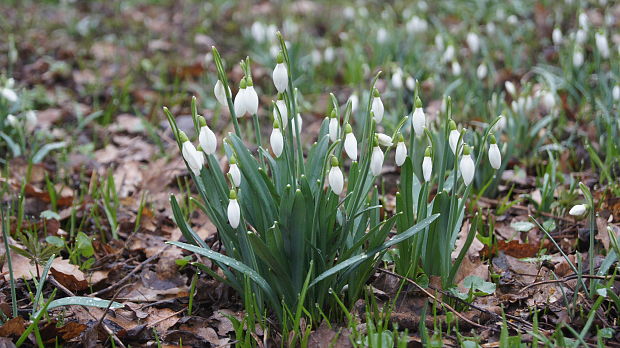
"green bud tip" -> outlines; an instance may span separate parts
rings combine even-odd
[[[276,59],[277,64],[285,63],[284,62],[284,56],[282,51],[280,51],[277,56]]]
[[[375,134],[373,140],[373,147],[379,146],[378,138],[377,134]]]
[[[375,87],[373,90],[373,97],[380,97],[380,95],[378,89]]]
[[[491,133],[489,140],[491,144],[496,144],[497,142],[495,136],[492,134]]]
[[[229,161],[230,165],[237,164],[237,161],[236,156],[233,155],[233,157],[232,155]]]
[[[251,76],[248,76],[245,78],[246,80],[247,87],[249,87],[253,86],[253,82]]]
[[[403,136],[399,131],[395,137],[396,143],[403,142],[404,142],[404,138]]]
[[[426,157],[430,157],[432,154],[432,148],[429,146],[428,146],[425,151],[425,152],[424,156]]]
[[[330,116],[330,118],[335,118],[337,117],[336,110],[334,109],[332,109]]]
[[[280,126],[279,121],[276,119],[274,119],[273,126],[274,129],[278,129]]]
[[[179,131],[179,139],[181,143],[183,143],[187,141],[189,141],[189,140],[187,136],[184,131]]]
[[[466,155],[470,155],[471,151],[471,149],[469,145],[465,144],[463,148],[463,154]]]
[[[331,159],[331,166],[333,167],[337,167],[339,165],[338,158],[337,160],[336,156],[332,156]]]
[[[350,124],[348,122],[345,126],[345,134],[352,133],[352,128]]]
[[[246,79],[244,78],[242,78],[240,82],[240,89],[245,89],[247,86]]]
[[[416,97],[415,106],[417,108],[422,108],[423,106],[421,99],[418,97],[420,96]]]
[[[283,93],[278,93],[277,96],[277,100],[284,100],[284,97]]]
[[[449,129],[450,131],[455,130],[457,129],[456,124],[454,121],[455,120],[450,120],[449,123]]]
[[[237,198],[237,194],[235,190],[233,189],[231,189],[229,195],[229,199],[232,200],[236,200]]]
[[[203,127],[207,125],[206,122],[206,120],[204,116],[199,115],[198,117],[198,121],[200,126]]]

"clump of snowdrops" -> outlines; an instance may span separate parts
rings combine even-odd
[[[184,218],[175,196],[170,197],[176,222],[189,243],[169,242],[210,259],[222,269],[224,278],[202,264],[197,266],[233,287],[243,296],[246,306],[256,306],[261,313],[266,309],[275,314],[284,328],[296,325],[302,316],[314,324],[323,318],[337,318],[361,296],[364,286],[388,249],[423,233],[429,235],[429,230],[446,212],[432,207],[410,218],[418,202],[400,200],[397,213],[389,216],[380,213],[380,197],[376,184],[381,175],[386,153],[395,148],[395,163],[403,168],[404,175],[414,176],[401,129],[409,117],[403,117],[392,136],[375,131],[385,112],[379,91],[375,88],[376,76],[369,89],[369,98],[365,112],[359,112],[353,121],[351,100],[343,107],[331,96],[331,108],[321,126],[317,141],[308,147],[303,145],[300,136],[303,121],[298,112],[297,91],[293,85],[291,61],[282,37],[278,34],[281,49],[273,73],[273,82],[278,92],[271,106],[274,119],[261,121],[257,114],[259,103],[248,59],[240,63],[245,76],[240,80],[237,94],[233,96],[219,52],[213,47],[213,55],[219,78],[214,88],[215,97],[230,113],[235,130],[219,140],[202,116],[198,115],[194,98],[192,112],[199,148],[177,126],[173,114],[164,109],[201,200],[193,200],[209,217],[218,230],[225,253],[216,252],[197,236]],[[471,182],[476,165],[472,159],[472,150],[462,142],[461,132],[455,145],[461,159],[457,166],[467,187]],[[416,107],[412,119],[413,137],[429,133],[420,99],[416,97]],[[424,155],[424,182],[430,182],[433,163],[427,160],[435,150],[431,146]],[[273,126],[268,148],[260,136],[261,122],[270,122]],[[220,142],[228,161],[228,169],[224,175],[216,156]],[[254,134],[243,134],[239,123],[253,122]],[[401,257],[399,268],[409,270],[414,257],[407,260]],[[465,190],[453,211],[460,211],[469,190]],[[501,162],[499,151],[492,150],[492,163]],[[363,130],[356,136],[350,122],[355,121]],[[446,162],[437,164],[439,176],[445,173]],[[395,225],[398,233],[388,239]],[[448,250],[451,246],[428,244]],[[461,223],[452,218],[450,227]],[[252,138],[257,150],[247,144]],[[459,214],[450,211],[446,218]],[[428,196],[428,183],[424,193]]]

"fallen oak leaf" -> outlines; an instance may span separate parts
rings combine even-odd
[[[3,324],[0,328],[0,337],[7,337],[11,336],[16,337],[20,337],[25,330],[25,320],[21,317],[18,316],[9,320]]]
[[[79,336],[87,329],[86,325],[72,321],[67,323],[61,327],[57,327],[57,321],[51,321],[39,330],[42,338],[46,344],[53,344],[58,340],[60,344],[64,341],[68,341]]]
[[[501,251],[505,254],[513,257],[520,258],[532,257],[536,256],[539,250],[538,246],[530,244],[522,244],[515,240],[508,242],[502,240],[498,240],[490,249],[486,244],[480,253],[483,256],[488,258],[498,254],[499,251]]]
[[[59,257],[55,259],[50,270],[55,279],[61,284],[73,292],[84,290],[88,288],[88,282],[85,277],[83,272],[79,268],[78,266],[69,263],[69,260],[66,260]]]

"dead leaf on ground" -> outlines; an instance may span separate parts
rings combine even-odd
[[[88,288],[88,282],[85,277],[83,272],[76,265],[70,264],[69,260],[63,259],[59,257],[53,261],[51,269],[51,273],[58,282],[73,292],[84,290]]]
[[[539,251],[539,247],[537,245],[527,244],[521,244],[518,240],[514,240],[507,242],[502,240],[498,240],[491,249],[485,245],[480,254],[486,257],[490,257],[494,255],[497,255],[500,250],[505,254],[513,257],[520,258],[535,257]]]
[[[18,316],[9,320],[3,324],[0,328],[0,336],[3,337],[10,337],[8,336],[19,337],[25,330],[25,320],[21,317]]]
[[[72,321],[67,323],[61,327],[57,327],[57,321],[52,321],[39,330],[43,340],[47,344],[61,343],[64,341],[68,341],[79,336],[86,330],[87,326],[83,324]]]

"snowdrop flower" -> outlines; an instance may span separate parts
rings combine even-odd
[[[240,83],[240,87],[238,92],[234,100],[234,110],[237,118],[244,116],[247,111],[246,100],[247,87],[245,78],[243,78]]]
[[[500,118],[496,124],[495,127],[495,131],[499,131],[503,130],[506,126],[507,125],[507,121],[506,117],[500,114],[499,116]]]
[[[323,55],[326,62],[331,63],[335,58],[335,50],[332,46],[326,48]]]
[[[586,31],[582,29],[578,29],[575,34],[575,41],[576,43],[581,45],[581,44],[585,43],[585,42],[587,38],[587,33]]]
[[[516,87],[513,82],[512,82],[508,80],[506,81],[505,82],[505,88],[510,95],[514,97],[515,95],[516,97],[517,90],[516,92]]]
[[[477,76],[480,80],[484,79],[487,75],[488,70],[487,66],[483,63],[481,63],[478,67],[476,73],[477,71]]]
[[[430,146],[426,148],[424,157],[422,165],[423,176],[425,182],[429,182],[431,180],[432,172],[432,162],[431,153],[432,151]]]
[[[375,88],[374,87],[373,94],[373,98],[371,108],[371,110],[374,115],[374,119],[376,123],[380,123],[383,117],[384,113],[384,106],[380,97],[379,91]]]
[[[239,187],[241,182],[241,173],[238,167],[236,158],[234,155],[230,158],[229,165],[230,163],[229,168],[228,175],[229,173],[232,178],[232,182],[234,186],[235,187]]]
[[[452,120],[450,120],[449,125],[450,132],[449,135],[449,145],[454,155],[455,154],[456,154],[457,147],[460,136],[460,132],[457,130],[456,123]]]
[[[18,119],[14,115],[10,114],[6,116],[6,123],[12,127],[17,128],[20,126],[20,123]]]
[[[415,16],[414,16],[407,22],[406,26],[406,30],[411,34],[420,33],[426,31],[426,30],[428,26],[427,22],[419,17]]]
[[[331,158],[331,167],[328,176],[328,182],[330,187],[334,194],[338,195],[342,192],[344,184],[344,178],[337,159],[334,155]]]
[[[273,77],[274,84],[279,93],[283,93],[287,89],[288,83],[288,74],[286,66],[284,64],[284,60],[283,53],[280,51],[277,56],[277,63],[272,75]]]
[[[442,61],[443,63],[451,61],[454,59],[455,51],[454,47],[453,45],[449,45],[444,52],[443,56],[442,57]]]
[[[401,89],[403,86],[403,73],[401,69],[399,67],[393,74],[391,78],[391,82],[393,87],[396,89]]]
[[[416,81],[413,77],[409,75],[406,79],[405,84],[407,88],[411,91],[412,91],[415,89]]]
[[[28,132],[32,132],[35,128],[38,122],[37,114],[34,110],[30,110],[25,112],[24,117],[25,115],[25,125],[26,129]]]
[[[207,126],[205,118],[203,116],[199,116],[198,119],[201,126],[199,134],[199,140],[201,148],[204,153],[208,155],[215,153],[217,148],[217,140],[216,136],[212,130]]]
[[[180,130],[179,139],[182,144],[182,155],[190,169],[195,175],[199,175],[201,169],[203,165],[204,158],[203,154],[199,152],[189,140],[186,134]]]
[[[281,155],[283,150],[284,142],[282,133],[279,127],[279,123],[277,119],[275,119],[273,125],[273,129],[270,137],[270,141],[271,147],[275,155],[279,158]]]
[[[223,106],[227,106],[227,101],[226,92],[224,87],[221,81],[220,82],[219,78],[214,87],[214,94],[218,102]],[[229,95],[232,95],[231,91],[229,86],[228,89]]]
[[[544,91],[542,97],[542,103],[546,110],[552,110],[555,105],[555,98],[552,92],[550,91]]]
[[[378,145],[378,141],[375,137],[375,143],[372,152],[371,156],[370,165],[371,172],[373,176],[377,176],[381,174],[382,167],[384,159],[384,154]]]
[[[579,25],[582,29],[587,30],[588,28],[588,17],[586,13],[582,11],[582,12],[579,13],[578,19]]]
[[[575,68],[578,68],[582,66],[584,62],[584,55],[582,50],[581,47],[576,47],[573,53],[573,64]]]
[[[457,76],[461,74],[461,67],[458,61],[456,60],[454,60],[451,65],[452,73],[453,75]]]
[[[349,98],[349,100],[351,103],[352,114],[353,113],[355,113],[357,111],[359,103],[359,98],[356,94],[352,94]]]
[[[288,123],[288,109],[286,103],[283,98],[283,94],[278,94],[278,98],[276,101],[275,106],[273,112],[273,116],[274,120],[278,120],[281,118],[282,125],[282,129],[287,129]],[[278,113],[279,110],[279,115]]]
[[[570,209],[569,214],[573,216],[579,217],[585,215],[588,209],[588,206],[585,204],[577,204]]]
[[[322,60],[322,55],[320,51],[316,49],[312,51],[310,56],[313,65],[316,66],[320,64]]]
[[[425,123],[426,122],[421,100],[418,96],[415,103],[415,108],[412,117],[412,125],[416,136],[420,136],[424,133]]]
[[[437,34],[434,39],[437,50],[442,51],[444,48],[444,41],[442,36],[440,35],[442,34]]]
[[[506,20],[508,24],[512,25],[516,25],[518,23],[518,19],[516,15],[510,15]]]
[[[350,159],[354,161],[357,160],[357,141],[355,136],[353,132],[352,133],[352,128],[348,122],[345,126],[345,133],[344,148],[345,152]]]
[[[494,36],[496,28],[494,23],[492,22],[491,22],[487,24],[485,30],[486,28],[487,33]]]
[[[616,101],[620,100],[620,85],[615,85],[612,90],[612,96],[615,101]]]
[[[11,103],[16,103],[19,99],[17,95],[14,90],[10,87],[3,87],[0,91],[0,95],[5,99]]]
[[[254,40],[258,42],[261,42],[265,41],[266,37],[266,29],[263,23],[259,22],[254,22],[250,28],[251,34]]]
[[[610,52],[610,51],[607,39],[604,33],[602,32],[597,32],[595,35],[595,40],[597,48],[601,56],[601,57],[606,59],[609,58]]]
[[[402,134],[398,133],[396,137],[397,138],[397,142],[395,154],[395,161],[396,165],[400,167],[404,162],[407,156],[407,149]]]
[[[237,199],[237,195],[234,189],[230,190],[229,197],[229,203],[227,208],[227,212],[228,220],[232,228],[236,229],[239,225],[240,219],[240,208]]]
[[[561,30],[559,27],[555,27],[552,33],[552,40],[555,45],[558,46],[562,43],[563,37],[563,35]]]
[[[480,40],[479,36],[475,33],[473,32],[469,32],[466,37],[466,41],[468,46],[470,49],[474,54],[478,52],[480,48]]]
[[[393,142],[391,137],[383,133],[376,133],[377,138],[379,145],[386,147],[389,147],[393,145]]]
[[[386,29],[382,27],[378,29],[377,34],[377,42],[380,44],[382,44],[386,42],[387,41],[388,33]]]
[[[496,170],[500,168],[501,164],[501,153],[496,142],[495,136],[491,134],[490,139],[490,144],[489,148],[488,155],[489,162],[492,168]]]
[[[460,162],[459,167],[464,182],[466,186],[470,185],[473,179],[475,170],[475,166],[473,161],[471,157],[471,148],[466,143],[463,147],[463,155]]]
[[[303,120],[300,115],[300,113],[297,113],[296,117],[297,125],[299,129],[299,133],[301,134],[302,130]],[[296,129],[295,128],[295,124],[293,124],[293,137],[295,138],[297,135]]]
[[[331,141],[334,142],[338,139],[339,125],[339,121],[337,117],[335,109],[334,111],[333,109],[329,117],[329,123],[328,128],[329,136]]]
[[[245,102],[246,106],[246,110],[250,115],[257,114],[258,110],[259,101],[258,96],[253,86],[252,78],[249,75],[246,79],[247,87],[245,96],[246,100]]]

